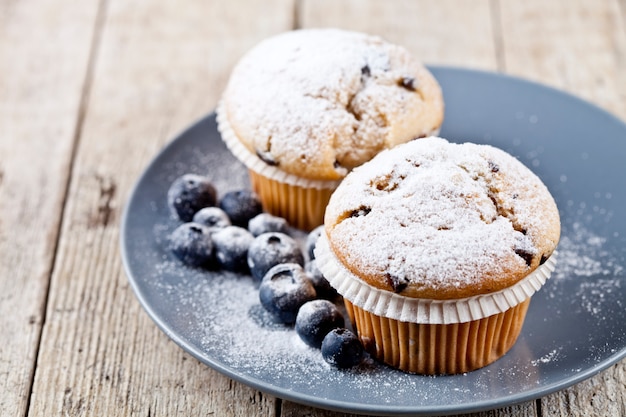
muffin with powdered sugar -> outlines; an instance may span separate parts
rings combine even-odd
[[[249,169],[252,185],[261,198],[265,209],[271,213],[285,218],[294,226],[309,230],[322,223],[325,206],[331,193],[350,170],[369,160],[383,149],[438,132],[443,119],[443,99],[439,85],[429,71],[404,48],[365,34],[334,29],[310,29],[287,32],[265,40],[246,54],[234,68],[218,109],[218,125],[227,146]]]
[[[535,174],[508,153],[488,145],[454,144],[440,138],[432,137],[408,143],[381,153],[349,174],[332,196],[326,211],[324,231],[316,246],[316,258],[320,269],[334,288],[343,296],[350,316],[365,346],[374,357],[405,371],[426,374],[441,374],[465,372],[487,365],[503,355],[512,347],[520,332],[532,294],[541,287],[554,268],[554,254],[560,235],[560,221],[557,207],[548,189]]]

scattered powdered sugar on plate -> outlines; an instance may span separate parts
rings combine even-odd
[[[561,237],[558,248],[560,254],[558,267],[554,273],[553,278],[558,280],[572,277],[611,276],[619,275],[623,271],[623,267],[604,247],[607,239],[599,236],[588,230],[582,222],[574,222],[571,227],[571,232]]]
[[[620,276],[624,273],[624,267],[621,260],[612,252],[606,248],[607,238],[599,236],[586,227],[583,222],[573,222],[569,228],[568,232],[563,235],[558,246],[559,258],[557,267],[552,276],[554,284],[549,291],[549,298],[562,297],[562,287],[563,281],[574,280],[578,283],[573,299],[579,307],[588,313],[598,316],[603,313],[603,307],[605,303],[622,305],[623,300],[611,298],[611,294],[622,285]]]
[[[553,349],[546,354],[539,358],[532,361],[531,363],[534,367],[540,364],[545,364],[555,360],[558,360],[560,353],[562,349],[560,348],[558,349]]]
[[[163,257],[155,266],[156,275],[152,283],[158,291],[164,291],[176,301],[178,311],[189,320],[189,325],[193,327],[193,337],[199,341],[203,351],[212,356],[218,357],[224,365],[239,369],[245,369],[254,375],[260,375],[266,372],[269,366],[286,374],[296,375],[304,369],[318,370],[331,368],[323,361],[320,351],[309,347],[302,342],[292,327],[277,322],[259,305],[258,286],[250,276],[226,271],[198,269],[185,266],[167,252],[167,237],[174,226],[166,224],[158,224],[153,229],[155,240],[162,249]],[[306,234],[293,230],[292,234],[303,245]]]
[[[599,279],[594,282],[585,282],[581,283],[578,290],[575,294],[580,300],[582,308],[588,312],[597,316],[602,313],[604,304],[615,290],[621,286],[620,280],[615,279]],[[623,305],[623,300],[618,299],[610,302],[616,302],[619,306]]]

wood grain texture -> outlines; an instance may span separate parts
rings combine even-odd
[[[501,15],[505,70],[509,73],[539,81],[570,92],[580,97],[591,101],[626,119],[626,28],[619,0],[598,0],[552,1],[547,4],[538,0],[520,2],[498,2]]]
[[[344,413],[318,409],[297,404],[287,401],[283,401],[281,411],[280,417],[355,417],[359,416],[358,414]],[[458,417],[525,417],[537,415],[536,403],[532,400],[523,404],[496,409],[482,412],[456,415]]]
[[[167,338],[145,314],[131,290],[122,268],[119,250],[119,230],[121,211],[132,186],[148,163],[169,139],[186,126],[214,108],[234,61],[253,44],[274,33],[291,28],[293,21],[293,3],[283,0],[248,2],[244,11],[239,5],[218,1],[175,3],[166,1],[110,0],[104,7],[100,39],[93,62],[93,75],[83,128],[80,134],[62,226],[56,263],[50,285],[48,307],[34,382],[29,416],[70,415],[134,416],[139,415],[184,416],[273,416],[275,411],[275,400],[218,374],[189,356]]]
[[[459,0],[397,0],[390,2],[371,0],[302,0],[298,21],[301,27],[334,27],[365,32],[381,36],[388,40],[405,46],[424,62],[428,64],[451,65],[485,69],[496,69],[497,63],[490,4],[487,0],[472,1],[472,7],[461,7]]]
[[[541,405],[544,416],[589,416],[593,415],[611,417],[621,417],[626,416],[626,361],[622,361],[607,370],[592,378],[584,381],[570,388],[545,397],[541,399]]]
[[[75,4],[71,1],[38,1],[0,2],[0,393],[0,415],[20,416],[26,413],[44,316],[50,272],[53,265],[60,220],[70,171],[70,166],[80,112],[97,9],[97,1],[86,1]]]

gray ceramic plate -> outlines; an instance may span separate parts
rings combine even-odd
[[[246,170],[232,158],[219,139],[214,115],[207,116],[181,134],[155,158],[136,185],[126,209],[121,233],[122,252],[127,274],[139,300],[156,324],[174,341],[205,364],[238,381],[284,399],[328,409],[367,414],[386,415],[452,414],[500,407],[540,397],[590,377],[626,356],[626,222],[622,216],[626,201],[626,125],[613,116],[573,96],[537,84],[497,74],[459,69],[434,67],[433,72],[442,85],[446,103],[446,117],[441,135],[451,140],[494,144],[513,154],[535,171],[547,184],[560,207],[563,229],[558,270],[532,301],[522,333],[512,351],[489,367],[461,375],[431,377],[408,375],[368,361],[354,371],[336,371],[324,363],[319,352],[304,346],[292,330],[272,323],[258,306],[256,290],[249,277],[184,267],[172,257],[167,248],[167,236],[177,223],[168,213],[165,193],[172,180],[185,172],[197,172],[211,176],[220,192],[248,186]]]

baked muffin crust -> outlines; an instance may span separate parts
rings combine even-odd
[[[407,143],[380,154],[348,175],[331,197],[325,216],[325,229],[331,250],[348,270],[372,286],[410,297],[433,299],[457,299],[494,292],[511,286],[530,274],[554,252],[560,236],[560,221],[557,206],[548,190],[538,177],[514,157],[499,149],[486,145],[450,143],[443,139],[431,137]]]
[[[424,137],[438,131],[443,119],[443,101],[440,87],[430,72],[405,49],[369,35],[334,29],[311,29],[287,32],[261,42],[241,59],[233,71],[222,99],[223,110],[233,131],[250,152],[256,155],[267,164],[289,173],[313,180],[340,180],[353,168],[367,161],[382,150],[418,137]]]

